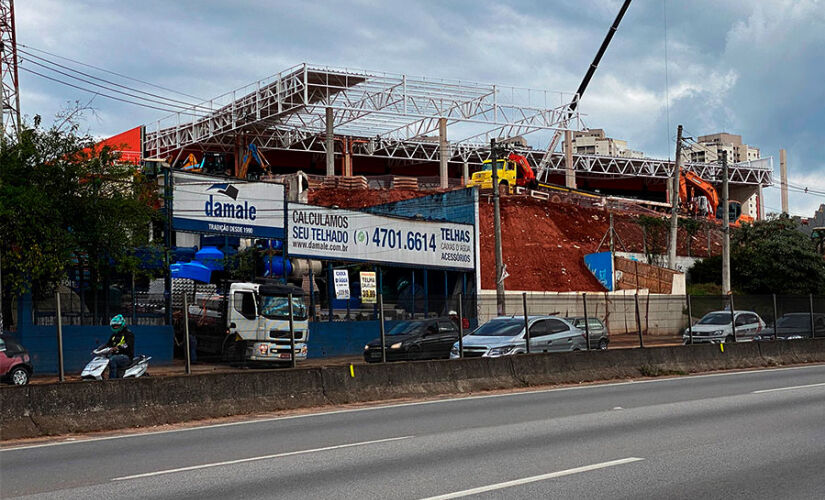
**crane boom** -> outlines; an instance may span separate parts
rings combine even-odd
[[[572,101],[568,106],[563,124],[566,128],[568,121],[573,115],[601,60],[631,2],[631,0],[625,0],[604,39],[598,51],[579,86]],[[540,178],[542,173],[546,169],[552,155],[561,137],[562,130],[557,130],[554,135],[543,157],[538,166],[538,177]]]

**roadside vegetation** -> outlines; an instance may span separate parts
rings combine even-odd
[[[44,292],[80,273],[87,274],[85,280],[96,288],[112,274],[138,272],[140,260],[133,249],[150,245],[151,224],[159,205],[155,185],[141,174],[136,166],[119,162],[118,154],[107,147],[96,147],[93,137],[78,133],[76,126],[43,128],[37,116],[32,127],[24,127],[16,140],[3,142],[0,148],[0,248],[2,252],[2,281],[4,294],[18,295],[36,289]]]
[[[780,216],[764,221],[758,221],[752,225],[745,225],[731,233],[731,271],[732,287],[736,293],[757,295],[772,293],[794,295],[825,293],[825,259],[817,252],[814,244],[807,235],[797,230],[795,222],[786,216]],[[713,256],[696,263],[688,272],[688,293],[700,295],[721,294],[722,256]]]

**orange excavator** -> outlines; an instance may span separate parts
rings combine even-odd
[[[679,180],[679,197],[681,203],[691,215],[721,220],[724,216],[717,191],[714,186],[693,172],[681,169]],[[741,203],[734,200],[729,200],[729,221],[737,227],[744,223],[752,224],[755,220],[751,216],[742,213]]]

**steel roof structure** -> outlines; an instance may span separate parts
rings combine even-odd
[[[386,158],[394,163],[439,162],[438,123],[441,118],[447,119],[450,163],[480,164],[489,157],[489,142],[492,137],[500,141],[539,132],[552,133],[561,130],[579,130],[584,128],[579,113],[569,111],[576,94],[343,68],[335,68],[304,63],[146,125],[144,148],[147,155],[157,158],[166,158],[192,148],[208,151],[233,152],[240,142],[254,142],[260,150],[284,150],[325,154],[326,108],[332,109],[335,136],[355,138],[351,151],[352,155]],[[593,174],[602,176],[668,178],[673,173],[674,163],[666,160],[574,155],[574,168],[577,174]],[[730,181],[737,184],[772,185],[773,158],[731,165]],[[721,167],[717,164],[689,163],[684,166],[711,182],[721,180]],[[564,154],[555,153],[548,156],[541,180],[564,171]],[[546,153],[543,149],[519,148],[514,142],[514,150],[528,157],[532,165],[539,165]]]

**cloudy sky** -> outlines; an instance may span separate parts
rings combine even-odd
[[[370,0],[352,1],[182,1],[28,0],[16,3],[17,38],[27,51],[60,62],[55,57],[32,51],[39,49],[114,71],[196,97],[209,98],[303,62],[574,92],[619,8],[620,0],[541,1],[420,1]],[[774,156],[777,172],[780,147],[788,150],[792,184],[825,193],[825,182],[825,0],[636,0],[630,7],[581,104],[588,127],[604,128],[610,136],[627,140],[630,146],[655,157],[672,157],[676,125],[681,123],[691,137],[722,130],[743,135],[743,141],[761,148],[763,156]],[[47,121],[72,101],[87,103],[93,94],[54,83],[24,70],[21,75],[23,113],[42,115]],[[86,116],[85,126],[95,135],[106,136],[163,117],[166,112],[115,102],[99,96],[90,103],[96,112]],[[825,200],[825,195],[791,193],[791,213],[808,216]],[[122,84],[191,102],[186,97],[86,68],[91,73]],[[766,190],[767,211],[779,211],[778,188]],[[24,67],[65,80],[69,78],[39,68],[25,55]]]

